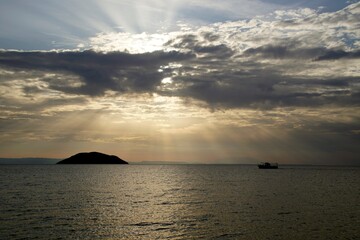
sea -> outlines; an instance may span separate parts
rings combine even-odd
[[[282,166],[278,169],[267,170],[258,169],[256,165],[0,165],[0,239],[302,239],[360,239],[360,167],[309,166]]]

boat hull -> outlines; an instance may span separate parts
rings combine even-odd
[[[266,166],[258,165],[258,168],[261,169],[278,169],[278,166]]]

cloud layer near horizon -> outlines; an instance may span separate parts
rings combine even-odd
[[[253,130],[258,134],[266,129],[272,133],[261,141],[261,136],[253,143],[248,136],[241,140],[234,136],[234,140],[249,146],[252,150],[243,157],[260,159],[256,153],[256,145],[263,149],[271,148],[273,135],[284,135],[280,143],[291,141],[288,154],[304,144],[310,146],[303,155],[326,160],[329,149],[338,149],[337,153],[331,155],[335,158],[343,157],[353,162],[358,151],[354,146],[359,143],[360,57],[360,3],[355,3],[342,10],[331,13],[320,13],[311,9],[298,9],[290,11],[276,11],[271,15],[247,20],[218,23],[200,27],[184,26],[181,31],[166,33],[160,36],[152,34],[131,35],[122,33],[102,33],[89,39],[88,45],[92,49],[84,50],[33,51],[0,51],[0,105],[4,127],[11,128],[11,119],[55,118],[57,114],[88,111],[96,111],[119,114],[119,104],[126,108],[122,113],[126,115],[133,111],[138,113],[134,118],[139,118],[139,111],[132,103],[140,101],[139,105],[146,109],[150,119],[159,119],[157,106],[180,114],[184,113],[187,125],[175,128],[190,131],[196,125],[196,131],[206,131],[197,127],[202,124],[214,130],[214,123],[224,132],[230,131],[247,134]],[[140,39],[145,43],[153,41],[153,45],[143,49],[134,39]],[[236,146],[228,150],[230,159],[239,153]],[[225,147],[227,141],[217,134],[219,144]],[[140,139],[137,132],[128,138],[133,140]],[[178,141],[187,139],[192,133],[187,132]],[[177,119],[176,113],[169,118]],[[152,122],[153,129],[159,126]],[[204,116],[215,120],[204,120]],[[171,132],[168,126],[163,130]],[[186,111],[191,112],[191,116],[186,115]],[[1,141],[6,141],[8,137],[3,137]],[[281,155],[279,150],[274,156]],[[197,144],[204,140],[199,138]],[[174,102],[168,105],[169,99]],[[247,115],[240,114],[247,111]]]

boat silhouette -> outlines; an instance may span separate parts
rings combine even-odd
[[[259,164],[258,163],[258,168],[261,169],[278,169],[278,164],[276,163],[263,162]]]

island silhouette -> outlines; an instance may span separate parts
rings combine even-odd
[[[125,161],[114,155],[108,155],[103,153],[97,152],[82,152],[60,161],[55,164],[127,164],[129,163]]]

